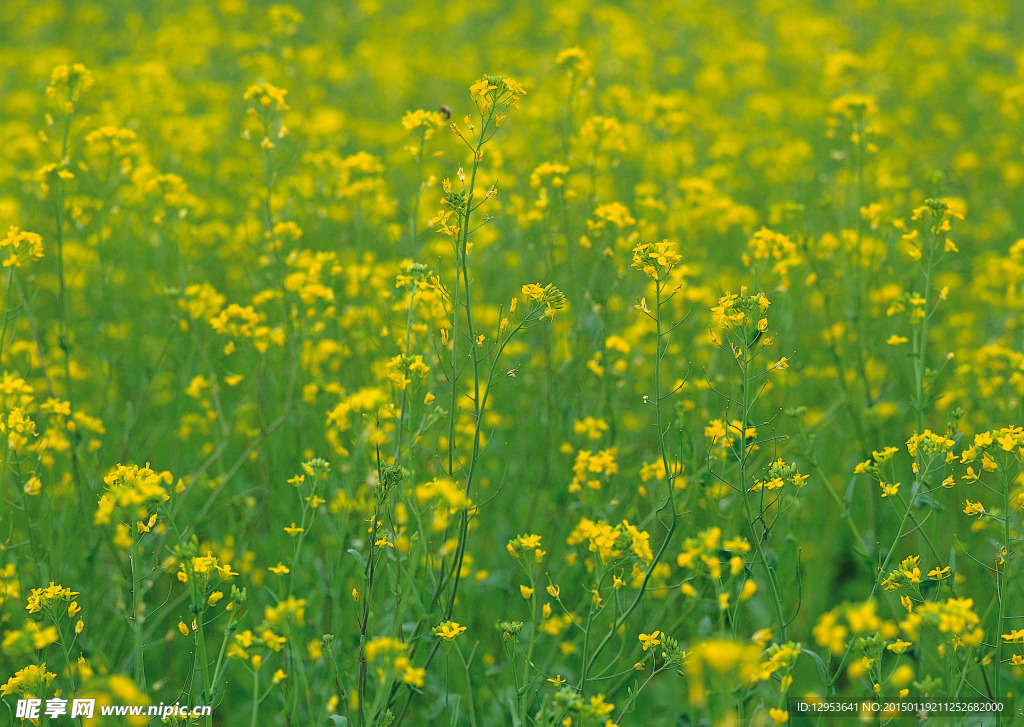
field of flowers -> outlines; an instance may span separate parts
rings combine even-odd
[[[0,723],[18,725],[536,726],[857,724],[798,704],[856,704],[863,724],[1016,724],[1024,690],[1024,6],[1012,0],[714,0],[484,4],[363,0],[274,4],[245,0],[4,0],[0,5],[0,459]],[[101,717],[104,705],[211,705],[211,716]],[[943,712],[942,704],[995,702],[1003,712]],[[95,700],[94,717],[71,715],[74,701]]]

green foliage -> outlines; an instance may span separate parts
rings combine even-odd
[[[172,724],[515,725],[784,724],[796,699],[1004,702],[1005,723],[1024,695],[1020,542],[1024,507],[1024,148],[1023,13],[997,0],[726,2],[468,4],[189,2],[5,2],[0,4],[0,261],[4,316],[0,336],[0,695],[16,725],[19,699],[92,699],[104,705],[209,705],[212,715],[169,715]]]

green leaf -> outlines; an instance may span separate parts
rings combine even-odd
[[[350,548],[346,551],[350,554],[356,559],[359,564],[361,569],[365,571],[366,569],[366,564],[365,560],[363,556],[360,552],[355,549]]]
[[[829,685],[830,681],[827,668],[821,657],[815,652],[803,648],[801,651],[811,657],[817,668],[822,681],[823,685]]]

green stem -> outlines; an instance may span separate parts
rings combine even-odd
[[[310,509],[309,504],[303,501],[302,510],[302,515],[300,525],[301,529],[297,536],[292,561],[292,567],[289,576],[289,586],[287,596],[292,596],[295,576],[299,563],[299,557],[304,538],[312,522],[312,518],[308,524],[307,519]],[[315,485],[311,492],[310,497],[315,497],[317,493]],[[301,502],[301,493],[299,496]]]
[[[445,671],[445,682],[444,695],[445,713],[448,718],[448,724],[452,724],[452,720],[450,712],[449,678],[449,655],[447,647],[444,651]]]
[[[467,258],[471,216],[474,210],[473,197],[477,175],[482,159],[482,149],[498,128],[488,133],[496,115],[499,99],[492,98],[486,117],[482,117],[481,130],[474,136],[475,146],[459,134],[473,153],[473,162],[465,200],[465,210],[459,214],[460,229],[457,235],[452,236],[456,264],[454,291],[452,298],[452,350],[450,364],[451,389],[448,432],[448,476],[454,480],[456,455],[455,428],[458,410],[460,307],[464,307],[473,366],[473,411],[475,419],[472,452],[467,469],[464,474],[464,491],[468,497],[472,489],[477,461],[479,456],[483,424],[483,413],[489,388],[481,392],[480,359],[473,320],[470,281]],[[441,598],[445,588],[450,585],[441,620],[450,620],[455,606],[468,537],[470,513],[468,508],[462,511],[458,528],[457,546],[450,568],[442,568],[442,574],[431,598],[429,608],[433,609]],[[410,689],[395,722],[396,727],[402,724],[414,694]],[[431,663],[440,645],[435,640],[424,663],[424,668]],[[423,629],[422,622],[409,641],[416,642]],[[392,691],[389,701],[394,699],[396,691]],[[493,373],[493,361],[489,371]]]
[[[458,293],[460,272],[465,293],[465,312],[469,342],[472,354],[473,368],[473,402],[475,422],[472,452],[463,490],[468,497],[471,491],[479,451],[483,423],[482,416],[484,401],[481,401],[479,364],[480,360],[472,314],[471,292],[467,258],[468,242],[475,184],[482,156],[481,151],[486,140],[486,132],[494,116],[494,105],[492,105],[487,119],[483,122],[474,152],[473,163],[466,199],[466,210],[462,220],[461,241],[456,243],[456,295],[453,310],[452,396],[449,432],[449,476],[454,477],[453,461],[454,457],[454,428],[456,415],[457,379],[457,363],[456,350],[458,341],[457,328],[459,317],[459,302]],[[468,536],[469,512],[468,508],[462,511],[459,528],[459,538],[450,578],[452,586],[443,620],[450,620],[455,603]]]
[[[365,647],[369,616],[369,607],[372,591],[374,572],[374,560],[373,547],[371,543],[371,551],[369,560],[367,564],[367,592],[365,593],[363,611],[360,627],[360,637],[358,655],[359,667],[357,681],[358,716],[360,725],[366,725],[365,699],[366,695],[366,682],[367,668]],[[375,537],[376,527],[371,534],[371,539]]]
[[[212,692],[207,651],[205,640],[204,609],[204,598],[196,582],[196,574],[194,568],[189,568],[187,573],[191,599],[195,620],[196,654],[203,681],[203,690],[202,697],[204,704],[212,706]],[[207,718],[207,727],[212,727],[212,709]]]
[[[461,649],[456,641],[455,646],[464,670],[464,674],[467,688],[467,693],[469,708],[469,715],[471,727],[477,727],[476,712],[476,708],[471,674],[469,668],[469,664],[462,653]],[[471,651],[471,659],[473,654]]]
[[[13,289],[14,275],[14,265],[8,269],[8,276],[6,294],[5,313],[2,328],[0,331],[0,354],[6,349],[6,337],[10,318],[12,313],[11,308],[11,301]]]
[[[1002,671],[1001,667],[1004,642],[1002,638],[1006,610],[1007,594],[1007,577],[1006,570],[1011,559],[1010,548],[1011,539],[1010,522],[1011,507],[1010,500],[1010,484],[1004,467],[1000,467],[1003,495],[1003,519],[1002,568],[1001,572],[997,572],[997,595],[999,606],[997,625],[995,636],[996,642],[996,650],[993,681],[993,693],[996,700],[1004,699],[1002,692]],[[997,718],[997,724],[1002,724],[1001,713]]]
[[[646,589],[655,569],[661,561],[672,539],[678,523],[678,516],[676,508],[674,484],[675,479],[665,445],[661,404],[663,397],[661,391],[661,361],[667,350],[667,344],[662,344],[663,334],[661,316],[662,297],[663,293],[661,281],[656,279],[656,323],[655,392],[656,418],[661,452],[666,472],[667,491],[665,500],[658,512],[669,506],[671,513],[669,527],[660,547],[645,572],[643,580],[634,598],[614,622],[613,626],[594,650],[588,661],[586,650],[587,642],[585,636],[585,649],[582,663],[585,665],[580,687],[582,693],[587,674],[594,665],[597,658],[639,604],[645,594]],[[586,636],[589,636],[589,619]]]
[[[417,186],[413,201],[413,205],[409,220],[410,244],[410,255],[414,254],[417,235],[417,221],[419,204],[423,191],[422,171],[423,157],[426,141],[426,128],[421,133],[420,146],[416,156],[417,168]]]
[[[932,282],[937,235],[937,231],[933,225],[931,243],[925,273],[925,292],[924,315],[915,342],[915,401],[917,429],[918,433],[924,432],[924,415],[926,404],[924,392],[929,324],[931,314]]]
[[[218,655],[217,661],[214,668],[213,691],[212,697],[217,697],[217,686],[226,668],[225,657],[228,644],[235,630],[235,625],[236,619],[234,609],[230,613],[229,619]]]
[[[408,407],[409,402],[408,391],[408,386],[402,389],[400,408],[397,427],[394,458],[394,464],[399,464],[402,458],[401,454],[406,420],[409,416]],[[412,321],[416,294],[416,284],[414,281],[411,286],[409,305],[407,310],[405,338],[405,355],[409,357],[411,350]]]
[[[258,700],[259,684],[259,674],[257,670],[253,668],[253,696],[250,723],[250,727],[257,727],[257,722],[259,699]]]
[[[59,345],[63,353],[65,384],[64,394],[69,405],[70,412],[65,430],[69,445],[72,462],[72,466],[80,508],[84,502],[84,485],[75,438],[71,430],[75,410],[71,374],[71,353],[69,311],[69,294],[66,282],[64,259],[64,234],[66,181],[58,175],[55,205],[55,235],[57,247],[58,287]],[[64,116],[60,163],[65,167],[68,163],[68,143],[73,112]]]
[[[60,614],[56,612],[49,612],[50,617],[58,631],[59,642],[66,666],[71,687],[70,693],[73,699],[77,691],[77,688],[70,658],[70,647],[67,645],[64,631],[59,621]],[[78,721],[80,725],[84,723],[84,718],[80,716]]]
[[[134,673],[136,682],[140,690],[145,693],[147,689],[144,660],[144,646],[143,641],[141,605],[139,590],[141,586],[137,571],[138,561],[138,539],[133,539],[129,555],[131,572],[132,594],[132,619],[135,648],[135,654]]]
[[[756,554],[763,570],[767,584],[770,590],[781,642],[786,642],[786,621],[782,611],[782,605],[780,591],[773,571],[767,560],[761,537],[756,530],[756,521],[753,514],[747,481],[747,469],[749,448],[745,440],[749,417],[749,411],[753,404],[749,391],[752,381],[749,375],[750,359],[750,346],[746,343],[755,335],[744,327],[744,338],[742,342],[743,352],[740,363],[742,381],[740,430],[738,434],[739,448],[738,456],[739,462],[739,486],[741,490],[741,497]]]

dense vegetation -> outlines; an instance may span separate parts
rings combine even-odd
[[[204,725],[535,725],[832,723],[796,711],[797,701],[1002,702],[1006,725],[1024,694],[1024,590],[1021,553],[1024,436],[1024,6],[1004,0],[701,1],[649,3],[441,3],[77,2],[6,0],[0,7],[0,275],[5,313],[0,334],[0,683],[12,724],[19,699],[96,699],[98,704],[212,704]],[[863,714],[872,723],[978,724],[976,714]]]

